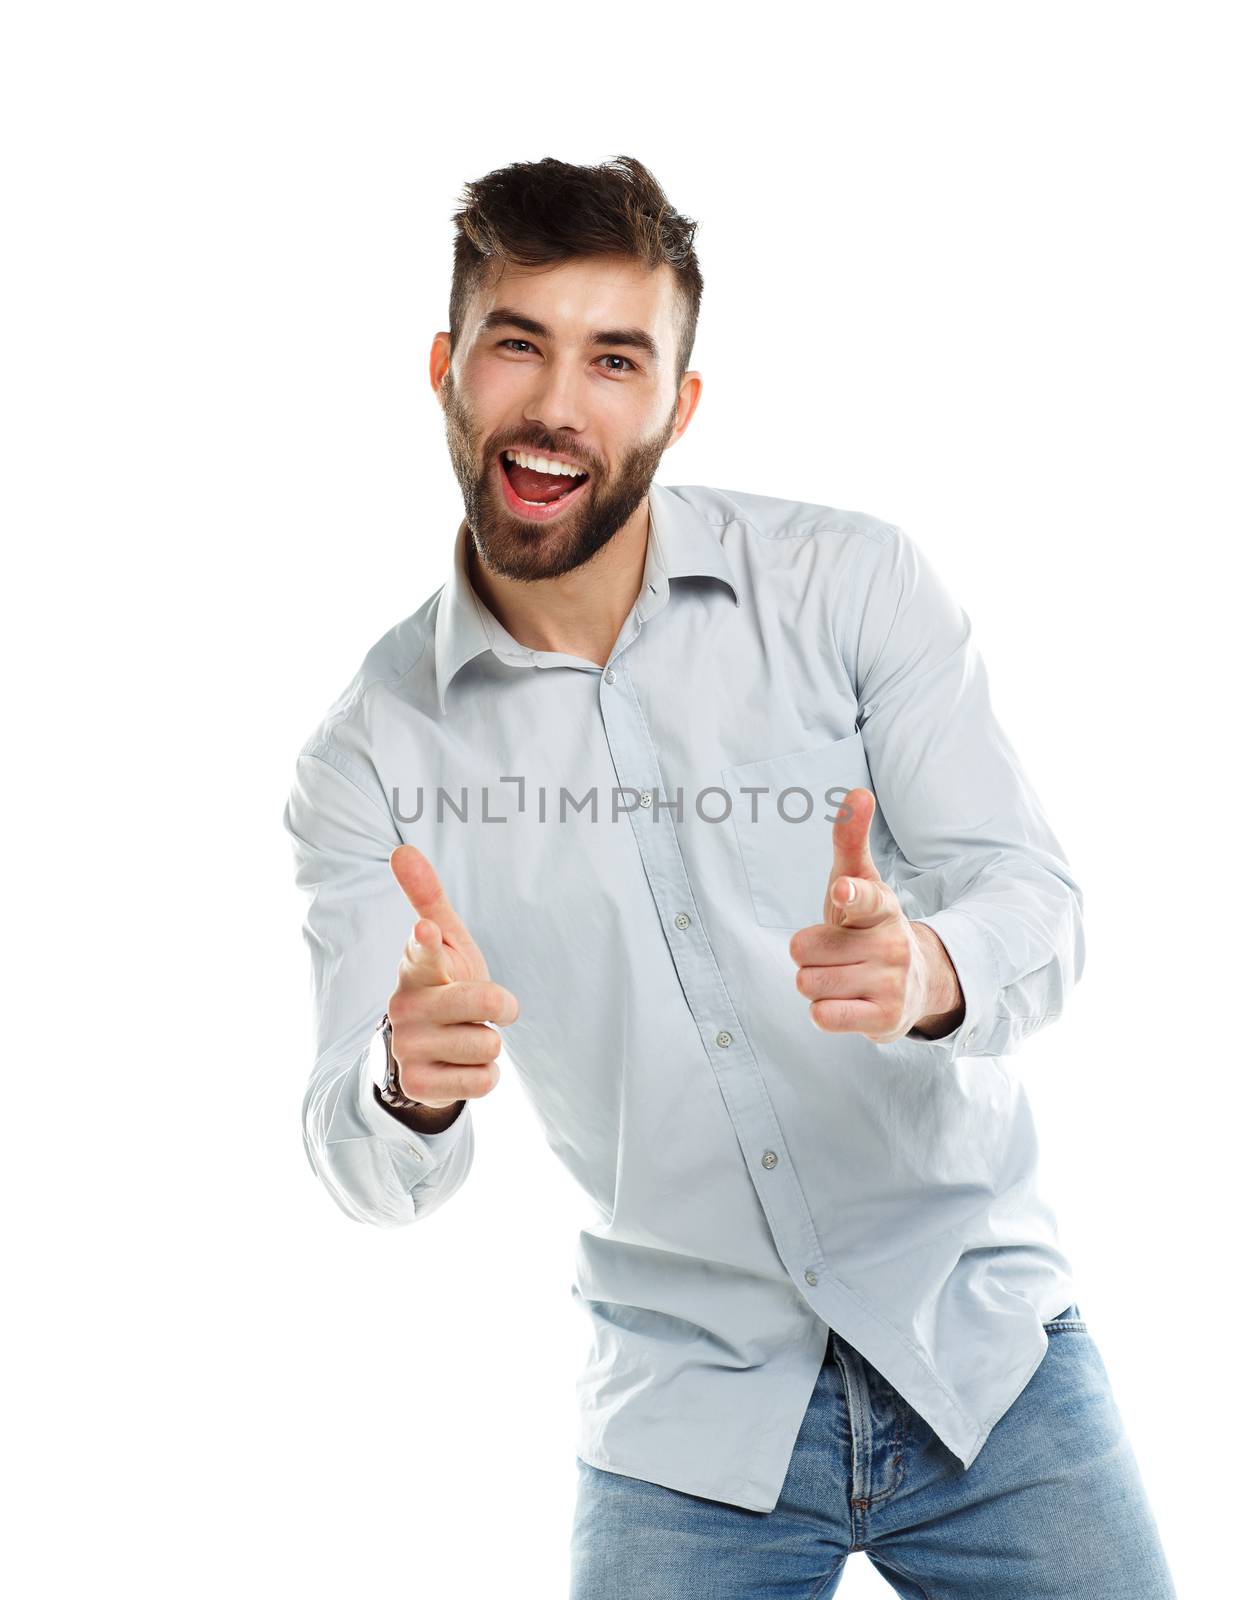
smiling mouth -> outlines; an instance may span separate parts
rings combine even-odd
[[[516,467],[519,478],[514,481],[511,470],[514,464],[507,460],[503,451],[496,458],[496,466],[501,478],[503,496],[509,508],[525,520],[537,522],[547,521],[560,515],[563,509],[585,493],[592,480],[589,474],[573,479],[557,475],[530,474],[524,469]],[[545,498],[533,498],[519,492],[516,486],[518,480],[523,488],[533,488],[545,493]],[[530,483],[530,477],[541,481]]]

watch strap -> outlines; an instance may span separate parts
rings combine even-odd
[[[423,1109],[431,1111],[439,1108],[424,1107],[422,1103],[405,1095],[400,1085],[398,1066],[392,1050],[392,1029],[388,1014],[384,1015],[376,1031],[382,1034],[386,1056],[386,1070],[383,1080],[376,1086],[379,1097],[385,1105],[395,1110]]]

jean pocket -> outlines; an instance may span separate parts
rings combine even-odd
[[[1043,1324],[1046,1333],[1062,1331],[1087,1331],[1086,1324],[1082,1318],[1077,1304],[1073,1303],[1049,1321]]]
[[[848,791],[858,786],[874,789],[860,731],[826,745],[722,768],[722,779],[731,801],[730,814],[748,884],[756,922],[765,926],[795,931],[822,922],[826,889],[833,858],[832,824]]]

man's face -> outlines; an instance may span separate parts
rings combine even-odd
[[[466,519],[487,567],[508,578],[526,581],[557,577],[585,563],[629,521],[645,497],[666,445],[685,427],[699,393],[699,375],[686,376],[679,392],[673,383],[679,330],[673,273],[664,265],[651,274],[633,257],[586,257],[543,268],[506,267],[494,283],[475,294],[456,350],[450,353],[446,335],[436,335],[431,371],[445,416],[449,452],[464,500]],[[543,481],[517,473],[513,484],[505,453],[511,449],[542,457],[566,457],[589,474],[584,480],[562,476]],[[529,498],[554,495],[563,484],[578,485],[560,503],[524,506],[518,488]],[[649,336],[656,349],[641,348],[639,333]],[[526,320],[525,326],[507,319],[509,311]]]

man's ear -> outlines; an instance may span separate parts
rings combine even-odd
[[[434,336],[431,346],[428,365],[431,384],[438,402],[442,408],[444,397],[442,391],[443,385],[451,381],[451,353],[450,332],[439,330]]]
[[[699,371],[690,370],[685,372],[678,391],[675,415],[676,419],[673,435],[668,444],[668,448],[679,440],[686,431],[700,400],[703,388],[703,376]]]

